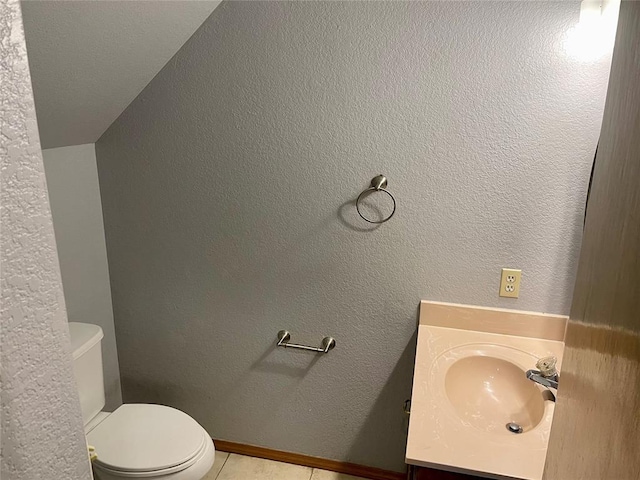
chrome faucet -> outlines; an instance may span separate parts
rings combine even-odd
[[[537,370],[530,369],[526,373],[526,378],[547,388],[552,388],[557,390],[558,387],[559,377],[556,367],[557,359],[553,356],[542,358],[536,363]]]

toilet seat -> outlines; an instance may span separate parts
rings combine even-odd
[[[98,458],[94,462],[95,468],[118,477],[131,477],[140,478],[167,475],[182,471],[193,465],[204,456],[211,441],[206,432],[196,421],[183,412],[166,406],[146,404],[125,404],[117,409],[87,434],[88,443],[95,447]]]

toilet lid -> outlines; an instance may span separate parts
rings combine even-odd
[[[147,404],[124,404],[117,409],[87,435],[88,444],[95,447],[97,456],[96,463],[109,469],[125,472],[148,472],[166,469],[186,463],[197,455],[206,445],[206,432],[196,421],[183,412],[166,406]]]

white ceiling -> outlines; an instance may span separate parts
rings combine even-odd
[[[29,60],[42,147],[47,148],[95,142],[213,11],[221,0],[125,1],[90,0],[74,1],[46,0],[23,0],[22,5]]]

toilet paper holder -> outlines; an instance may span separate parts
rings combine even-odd
[[[288,343],[291,337],[290,333],[286,330],[282,330],[278,332],[277,339],[277,346],[279,347],[300,349],[303,350],[326,354],[336,346],[336,340],[332,337],[323,337],[320,347],[315,347],[304,345],[298,344]]]

